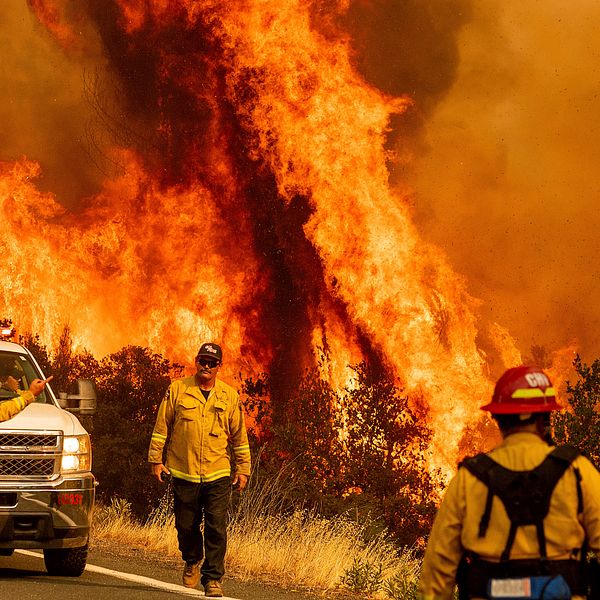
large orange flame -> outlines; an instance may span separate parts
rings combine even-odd
[[[123,174],[107,179],[102,191],[70,212],[51,194],[40,193],[33,184],[39,167],[26,159],[1,166],[0,209],[8,230],[0,241],[11,281],[2,288],[1,311],[48,342],[68,322],[78,343],[101,355],[129,343],[148,345],[177,361],[188,363],[199,343],[210,338],[224,343],[229,375],[267,370],[282,380],[326,354],[322,372],[337,386],[352,385],[349,365],[365,358],[380,361],[402,381],[415,400],[425,403],[435,435],[436,465],[448,470],[455,465],[461,431],[480,417],[478,408],[490,393],[485,356],[477,344],[477,304],[440,250],[424,242],[412,222],[409,200],[390,186],[385,142],[391,117],[402,114],[411,100],[388,96],[366,83],[353,67],[353,53],[347,36],[335,27],[335,16],[344,12],[348,2],[329,2],[325,19],[316,4],[292,0],[247,0],[243,2],[123,0],[107,4],[110,23],[91,4],[89,19],[95,20],[124,91],[123,106],[130,110],[131,142],[111,151]],[[37,0],[31,3],[40,17],[68,49],[67,0]],[[507,367],[520,359],[511,340],[499,329],[491,334]],[[127,83],[145,84],[137,97]]]

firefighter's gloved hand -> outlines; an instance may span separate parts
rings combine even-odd
[[[232,486],[238,490],[239,492],[243,491],[246,486],[248,478],[246,475],[240,474],[236,474],[233,479],[232,482]]]
[[[29,390],[34,396],[39,396],[45,388],[47,383],[49,383],[53,379],[53,375],[44,380],[38,379],[33,380],[30,385]]]
[[[169,470],[161,463],[151,463],[150,466],[151,475],[157,479],[161,483],[166,482],[170,475]]]

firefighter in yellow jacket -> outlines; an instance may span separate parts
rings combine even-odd
[[[8,420],[12,418],[22,411],[26,406],[35,401],[35,399],[45,388],[47,383],[52,380],[52,376],[45,380],[35,379],[30,384],[29,390],[25,391],[20,391],[18,381],[12,374],[4,377],[0,378],[0,388],[10,393],[13,397],[0,403],[0,422]]]
[[[184,561],[183,584],[187,587],[197,587],[200,577],[207,597],[219,597],[223,595],[221,583],[224,571],[228,501],[231,485],[242,491],[250,474],[250,452],[241,403],[235,389],[218,379],[217,374],[222,362],[222,351],[219,345],[205,342],[200,348],[196,357],[196,375],[171,382],[159,409],[156,422],[152,435],[148,457],[152,475],[162,482],[169,473],[173,480],[175,521],[180,552]],[[227,447],[232,446],[235,466],[232,474]],[[168,438],[166,461],[163,465],[163,450]],[[204,537],[199,529],[204,518]]]
[[[423,562],[418,594],[419,600],[452,600],[455,583],[459,584],[460,598],[541,598],[600,598],[595,591],[588,596],[589,579],[585,561],[586,548],[598,556],[600,551],[600,474],[588,460],[569,447],[555,448],[549,444],[550,412],[559,408],[552,385],[546,374],[537,368],[524,366],[508,370],[497,382],[491,403],[481,408],[490,411],[498,424],[503,437],[501,444],[489,453],[463,461],[447,490],[433,525]]]

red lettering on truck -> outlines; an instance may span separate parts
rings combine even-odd
[[[58,493],[58,505],[81,505],[83,502],[83,494],[75,493]]]

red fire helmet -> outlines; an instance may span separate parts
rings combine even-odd
[[[514,414],[548,412],[562,408],[556,401],[556,393],[549,378],[541,369],[531,366],[522,366],[509,369],[502,375],[496,384],[491,403],[481,406],[482,410],[487,410],[493,414]]]

